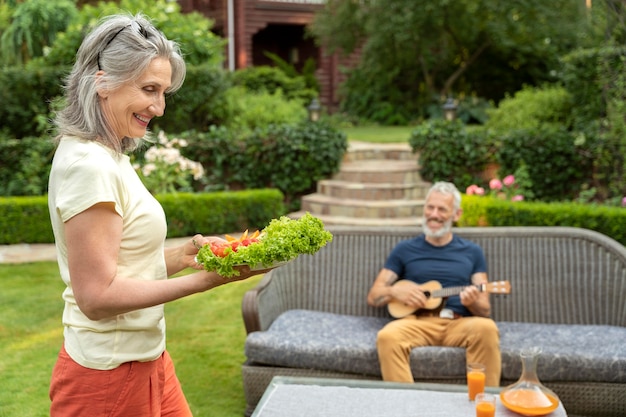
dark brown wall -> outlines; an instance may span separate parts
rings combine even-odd
[[[312,22],[315,12],[323,5],[317,4],[265,1],[259,0],[234,0],[235,20],[235,68],[244,68],[249,66],[268,64],[262,52],[253,50],[255,34],[257,43],[262,43],[267,50],[284,55],[284,48],[289,44],[288,40],[279,38],[299,31],[303,33],[305,27]],[[321,86],[320,101],[331,113],[338,108],[340,100],[338,89],[340,84],[346,79],[341,68],[352,68],[358,63],[359,53],[354,54],[346,59],[335,54],[330,56],[326,54],[324,48],[319,48],[309,39],[301,39],[298,48],[301,56],[299,61],[301,65],[309,56],[313,56],[317,62],[318,68],[315,74]],[[214,31],[221,36],[228,38],[227,0],[178,0],[184,13],[195,10],[215,21]],[[273,34],[278,37],[274,43],[267,37]],[[228,61],[228,54],[226,50],[226,58]]]

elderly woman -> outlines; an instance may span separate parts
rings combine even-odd
[[[125,152],[133,150],[147,134],[147,128],[152,118],[164,115],[166,95],[179,89],[185,77],[185,65],[178,46],[170,41],[143,16],[115,15],[104,19],[86,38],[78,51],[75,65],[66,82],[66,107],[55,117],[59,135],[49,181],[49,208],[56,244],[60,274],[67,287],[63,293],[65,304],[63,315],[64,341],[52,374],[50,392],[52,417],[63,416],[191,416],[190,410],[165,347],[164,303],[267,271],[250,271],[248,267],[241,267],[239,277],[228,279],[204,270],[194,260],[198,247],[220,238],[197,235],[181,246],[164,248],[167,227],[163,209],[143,185],[133,169]],[[198,270],[173,280],[168,277],[188,267]]]

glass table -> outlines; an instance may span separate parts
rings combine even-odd
[[[364,380],[288,377],[275,376],[251,416],[256,417],[416,417],[475,417],[474,404],[468,400],[466,385],[437,384],[421,383],[409,384]],[[496,417],[519,417],[520,415],[505,408],[497,397],[496,410]],[[567,417],[566,412],[561,403],[558,408],[546,417]],[[500,389],[488,387],[486,391],[495,394],[499,393]]]

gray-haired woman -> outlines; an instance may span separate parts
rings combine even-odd
[[[76,62],[66,82],[66,107],[55,117],[59,134],[49,182],[49,208],[56,244],[60,274],[67,287],[63,293],[65,304],[63,315],[64,343],[53,371],[50,389],[51,417],[65,416],[190,416],[191,412],[174,371],[171,359],[165,349],[164,303],[234,281],[204,270],[193,260],[199,246],[220,238],[197,235],[181,246],[165,248],[164,244],[167,228],[163,209],[141,183],[124,152],[134,149],[146,135],[149,122],[164,113],[166,95],[179,89],[185,77],[185,65],[178,46],[168,39],[141,15],[115,15],[106,18],[85,38],[77,54]],[[265,272],[242,267],[237,280]],[[198,270],[174,280],[168,277],[188,267]]]

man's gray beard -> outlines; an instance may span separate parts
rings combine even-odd
[[[437,231],[433,231],[428,227],[427,223],[427,219],[423,219],[422,226],[423,232],[427,237],[436,238],[442,238],[450,232],[452,228],[452,223],[453,223],[451,219],[443,223],[443,227]]]

